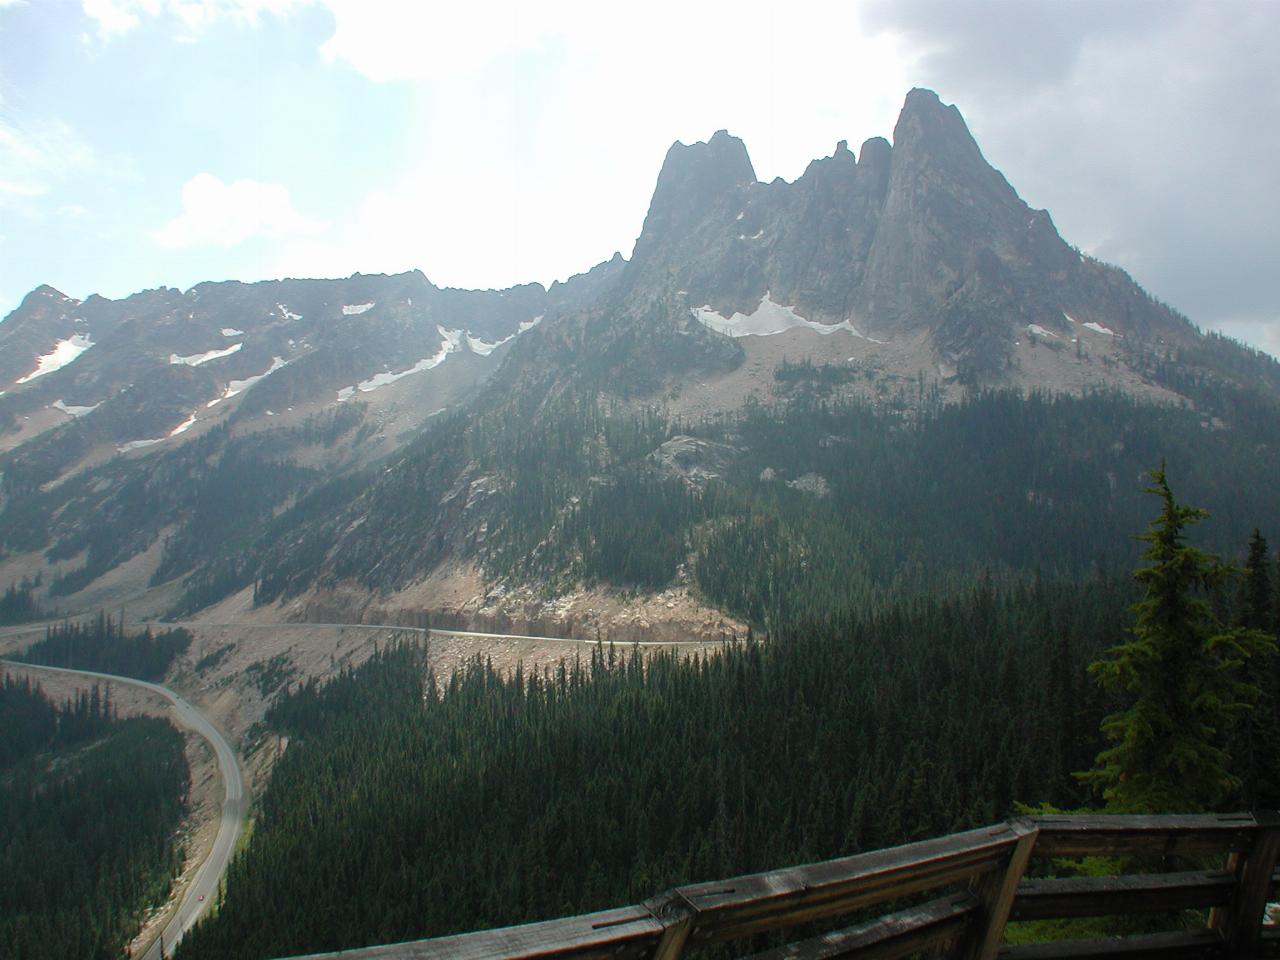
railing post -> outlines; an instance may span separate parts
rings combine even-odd
[[[652,954],[652,960],[679,960],[683,955],[685,947],[693,928],[697,913],[696,909],[678,892],[674,891],[645,902],[645,906],[654,918],[663,924],[664,930]]]
[[[1249,960],[1257,955],[1265,909],[1272,879],[1280,852],[1280,815],[1275,811],[1265,811],[1254,814],[1258,825],[1251,847],[1238,861],[1236,893],[1232,903],[1221,911],[1216,911],[1211,924],[1221,929],[1228,946],[1228,956],[1234,960]]]
[[[1010,853],[1005,869],[992,872],[974,884],[972,891],[982,905],[975,928],[965,934],[956,955],[961,960],[993,960],[997,956],[1019,883],[1025,871],[1038,836],[1039,828],[1028,819],[1012,820],[1008,825],[1018,838]]]

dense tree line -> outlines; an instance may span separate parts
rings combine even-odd
[[[143,633],[127,634],[122,623],[101,612],[95,620],[85,623],[67,622],[47,627],[45,638],[11,659],[31,663],[109,673],[155,681],[162,680],[176,657],[188,648],[193,638],[190,632],[179,627],[155,633],[149,626]]]
[[[35,592],[40,585],[41,579],[38,575],[33,579],[24,578],[20,581],[11,584],[0,597],[0,625],[23,623],[41,619],[45,614],[38,601]]]
[[[42,753],[69,748],[100,735],[115,717],[108,696],[104,697],[99,686],[95,685],[91,692],[83,691],[60,708],[47,698],[40,687],[26,678],[19,680],[5,674],[0,680],[0,768],[8,769],[20,761]]]
[[[0,822],[6,826],[0,834],[0,956],[33,960],[74,958],[114,960],[137,931],[143,910],[165,898],[182,858],[175,832],[184,808],[189,778],[181,735],[167,722],[152,718],[116,719],[109,701],[95,688],[58,708],[35,686],[6,677],[0,687]]]
[[[223,907],[184,942],[181,957],[262,957],[410,938],[561,915],[644,899],[673,884],[834,856],[1000,819],[1021,799],[1076,805],[1086,796],[1071,774],[1088,766],[1098,748],[1097,726],[1106,705],[1085,674],[1086,663],[1119,639],[1124,610],[1135,598],[1129,583],[1102,579],[1076,586],[982,581],[952,599],[919,599],[796,625],[763,643],[750,642],[692,662],[662,655],[645,664],[631,651],[596,648],[587,661],[545,675],[504,677],[475,662],[438,693],[417,649],[400,647],[319,689],[311,682],[278,703],[267,719],[292,738],[263,801],[251,847],[232,864]]]

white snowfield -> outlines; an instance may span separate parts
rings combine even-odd
[[[88,334],[75,334],[69,338],[58,341],[50,352],[38,358],[36,367],[32,372],[17,380],[15,384],[23,384],[67,366],[94,345]]]
[[[1048,337],[1057,339],[1058,335],[1038,324],[1032,323],[1027,326],[1028,332],[1039,337]]]
[[[220,330],[221,335],[227,337],[241,336],[244,335],[245,331],[229,327],[225,327]]]
[[[183,433],[196,423],[196,414],[194,411],[189,418],[170,431],[168,435],[170,437],[176,436]]]
[[[286,305],[278,303],[275,305],[280,312],[282,317],[287,320],[299,320],[303,319],[301,315],[291,312]]]
[[[432,356],[419,361],[406,370],[396,373],[385,371],[355,385],[341,388],[337,392],[337,402],[345,402],[358,392],[370,392],[409,376],[432,369],[442,363],[452,353],[458,352],[464,343],[469,351],[480,356],[486,356],[515,337],[538,325],[545,316],[541,314],[518,324],[516,333],[491,343],[478,338],[463,330],[449,330],[437,325],[437,330],[443,339],[440,350]]]
[[[385,371],[359,383],[352,387],[344,387],[338,391],[338,402],[346,401],[358,391],[367,393],[417,373],[432,369],[442,363],[448,356],[459,348],[464,336],[462,330],[447,330],[437,325],[437,330],[442,338],[442,344],[437,353],[419,361],[406,370],[396,373]]]
[[[472,352],[482,356],[488,356],[496,349],[514,338],[515,334],[510,335],[495,342],[489,343],[467,334],[466,341],[469,348]]]
[[[239,351],[243,344],[237,343],[221,350],[213,350],[202,353],[185,356],[171,354],[168,361],[172,365],[187,365],[195,367],[214,360],[231,355]]]
[[[208,402],[205,408],[212,408],[221,402],[232,398],[247,390],[268,376],[287,365],[281,356],[275,356],[270,367],[261,374],[238,380],[230,380],[222,395]]]
[[[166,436],[162,437],[131,441],[118,446],[117,453],[124,453],[152,446],[179,435],[185,432],[198,421],[194,411],[187,419],[172,429]]]
[[[67,405],[61,398],[52,404],[53,407],[73,417],[78,418],[86,415],[101,406],[101,402],[90,406]]]
[[[373,308],[376,302],[369,302],[369,303],[349,305],[342,306],[342,312],[344,316],[351,316],[363,314]]]
[[[125,453],[133,450],[148,447],[163,442],[166,438],[155,438],[151,439],[139,440],[128,442],[117,447],[117,453]]]
[[[1090,321],[1083,324],[1084,327],[1093,331],[1110,336],[1115,337],[1119,335],[1116,332],[1094,321]]]
[[[806,328],[823,335],[829,335],[837,331],[842,330],[857,337],[879,343],[884,342],[865,336],[848,319],[835,324],[823,324],[805,319],[797,314],[792,307],[774,303],[767,291],[752,314],[735,313],[727,318],[716,312],[708,305],[692,309],[694,317],[710,329],[731,337],[762,336],[776,335],[795,328]]]

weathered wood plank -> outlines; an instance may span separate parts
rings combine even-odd
[[[694,939],[730,939],[797,923],[833,916],[963,880],[996,868],[1021,837],[1007,823],[992,827],[821,863],[678,888],[679,892],[697,912]]]
[[[838,896],[812,894],[803,898],[793,897],[784,902],[769,903],[764,907],[753,907],[750,912],[738,912],[707,917],[701,913],[695,927],[694,940],[699,943],[710,941],[727,941],[815,921],[837,919],[845,915],[895,899],[948,886],[966,885],[979,871],[996,869],[997,861],[989,861],[976,867],[966,863],[947,872],[936,872],[899,879],[890,891],[880,887],[847,891]]]
[[[1178,873],[1024,880],[1018,888],[1011,915],[1013,920],[1031,920],[1053,918],[1069,918],[1221,906],[1231,902],[1236,888],[1236,876],[1224,871],[1194,871]]]
[[[944,945],[962,933],[980,907],[978,899],[970,894],[957,894],[919,906],[889,914],[872,921],[753,955],[745,960],[834,960],[838,958],[855,958],[859,960],[895,960],[932,947]]]
[[[1231,957],[1251,957],[1256,954],[1271,882],[1280,854],[1280,817],[1273,812],[1259,815],[1262,820],[1253,846],[1245,855],[1240,871],[1236,899],[1226,911],[1225,933]]]
[[[1228,956],[1224,939],[1217,930],[1201,929],[1128,937],[1120,937],[1092,940],[1060,941],[1051,943],[1005,947],[999,953],[1000,960],[1118,960],[1224,960]]]
[[[979,922],[971,928],[958,955],[963,960],[994,960],[1004,936],[1005,929],[1018,887],[1029,861],[1038,836],[1038,829],[1028,821],[1015,821],[1010,825],[1020,838],[1010,852],[1005,869],[983,877],[971,887],[983,905]]]
[[[663,924],[642,906],[632,906],[603,912],[524,925],[397,944],[374,946],[310,955],[306,960],[463,960],[586,960],[608,960],[649,957],[663,932]]]
[[[1151,816],[1114,815],[1084,816],[1039,816],[1031,818],[1040,831],[1035,857],[1057,857],[1145,855],[1150,856],[1186,855],[1249,850],[1258,824],[1250,813],[1220,815],[1173,815]]]
[[[689,943],[730,940],[815,920],[829,919],[916,893],[966,883],[971,890],[760,956],[781,960],[819,960],[840,955],[869,959],[898,957],[945,942],[956,950],[955,938],[975,930],[975,913],[999,922],[983,929],[977,956],[989,957],[1004,923],[998,912],[1021,920],[1213,906],[1224,928],[1140,937],[1000,948],[998,956],[1007,960],[1048,960],[1058,958],[1226,957],[1229,941],[1240,946],[1231,956],[1280,956],[1280,938],[1270,929],[1259,936],[1263,905],[1280,889],[1280,816],[1231,815],[1038,817],[820,863],[678,888],[643,904],[576,917],[435,939],[312,955],[312,960],[637,960],[679,960]],[[1229,851],[1240,870],[1116,877],[1016,881],[1028,857],[1104,855],[1196,855]]]

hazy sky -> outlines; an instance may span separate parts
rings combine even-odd
[[[1194,320],[1280,352],[1280,2],[955,2],[772,3],[652,0],[628,6],[581,0],[439,4],[393,0],[0,0],[0,316],[42,281],[77,297],[217,280],[421,270],[440,286],[489,287],[565,278],[633,245],[667,146],[706,138],[722,126],[745,140],[759,177],[793,179],[840,140],[889,135],[907,89],[922,84],[961,109],[984,152],[1031,205],[1048,208],[1066,239],[1121,267]]]

